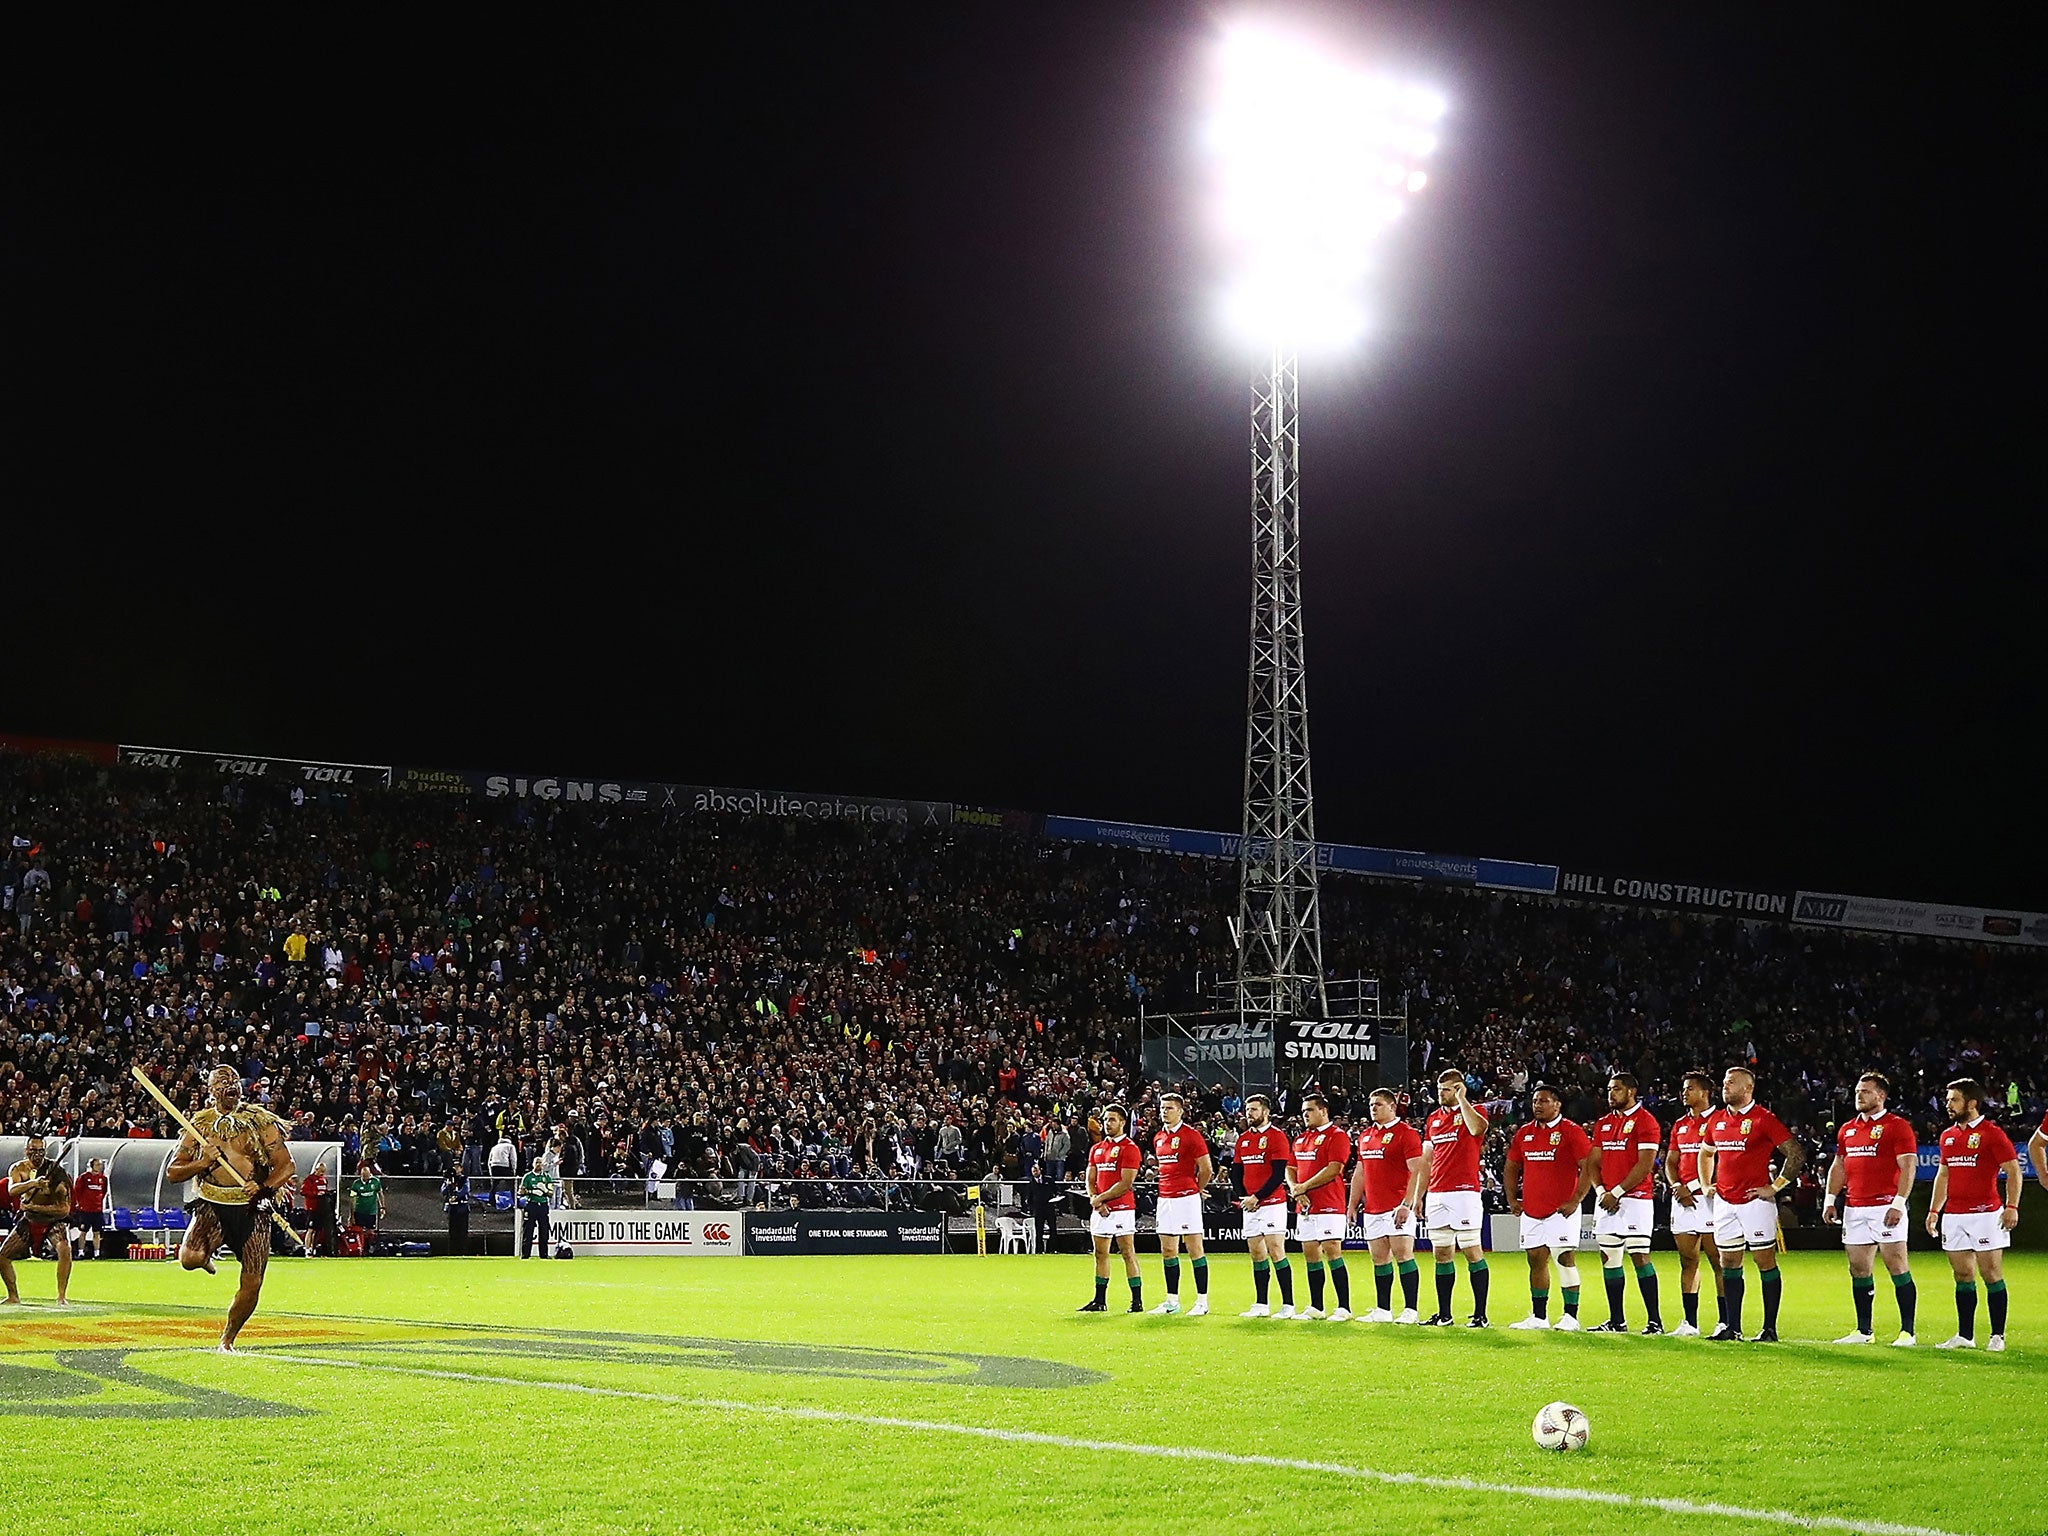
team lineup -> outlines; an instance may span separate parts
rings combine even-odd
[[[1531,1118],[1509,1137],[1502,1188],[1527,1259],[1530,1312],[1513,1329],[1581,1332],[1580,1210],[1590,1192],[1608,1317],[1584,1331],[1624,1334],[1630,1270],[1645,1310],[1644,1335],[1665,1334],[1658,1272],[1650,1254],[1657,1178],[1668,1186],[1684,1316],[1671,1334],[1697,1337],[1704,1276],[1712,1274],[1718,1307],[1711,1340],[1776,1342],[1780,1297],[1778,1196],[1805,1167],[1805,1152],[1780,1119],[1756,1100],[1754,1074],[1735,1066],[1715,1085],[1703,1071],[1684,1076],[1684,1110],[1666,1134],[1627,1072],[1609,1078],[1607,1111],[1589,1130],[1564,1117],[1559,1093],[1540,1083],[1530,1093]],[[1451,1327],[1457,1259],[1463,1258],[1472,1305],[1465,1327],[1489,1328],[1490,1272],[1483,1240],[1481,1154],[1491,1126],[1456,1070],[1437,1079],[1438,1104],[1419,1131],[1401,1117],[1397,1092],[1376,1088],[1357,1135],[1335,1125],[1320,1094],[1303,1098],[1301,1134],[1289,1138],[1264,1094],[1248,1097],[1228,1176],[1251,1258],[1254,1299],[1240,1317],[1353,1321],[1344,1239],[1355,1225],[1371,1253],[1375,1298],[1363,1322]],[[179,1257],[183,1267],[211,1269],[223,1246],[240,1260],[240,1278],[220,1342],[228,1350],[256,1308],[269,1256],[273,1199],[293,1175],[280,1122],[242,1100],[239,1073],[223,1066],[208,1078],[209,1105],[190,1120],[165,1177],[201,1181]],[[1926,1224],[1951,1263],[1957,1330],[1938,1349],[1976,1348],[1979,1299],[1987,1312],[1986,1349],[2003,1350],[2008,1304],[2002,1260],[2018,1215],[2022,1184],[2018,1149],[1985,1111],[1984,1087],[1966,1078],[1950,1084]],[[1917,1287],[1908,1261],[1908,1205],[1920,1152],[1913,1128],[1888,1108],[1889,1082],[1869,1072],[1856,1084],[1856,1115],[1837,1129],[1823,1219],[1841,1227],[1856,1323],[1838,1344],[1873,1344],[1877,1262],[1891,1279],[1899,1320],[1896,1347],[1916,1344]],[[1165,1296],[1155,1314],[1180,1314],[1183,1251],[1195,1285],[1190,1317],[1210,1311],[1203,1197],[1218,1182],[1208,1141],[1169,1092],[1152,1143]],[[1133,1312],[1145,1311],[1136,1242],[1136,1184],[1146,1160],[1121,1106],[1109,1106],[1085,1172],[1096,1285],[1082,1312],[1106,1312],[1113,1249],[1121,1255]],[[0,1246],[6,1304],[19,1304],[15,1263],[52,1245],[59,1305],[68,1299],[73,1186],[54,1145],[37,1136],[7,1177],[22,1217]],[[1434,1259],[1435,1309],[1421,1315],[1417,1233],[1426,1233]],[[1307,1282],[1306,1305],[1298,1310],[1288,1240],[1291,1213]],[[1751,1265],[1762,1317],[1753,1337],[1743,1333]],[[2048,1118],[2029,1143],[2037,1175],[2048,1160]]]
[[[1587,1129],[1564,1117],[1559,1092],[1541,1083],[1530,1092],[1531,1118],[1509,1137],[1502,1188],[1528,1262],[1531,1311],[1513,1329],[1625,1333],[1630,1271],[1643,1304],[1645,1336],[1666,1334],[1652,1244],[1657,1179],[1668,1187],[1684,1317],[1670,1334],[1697,1338],[1704,1274],[1712,1275],[1718,1314],[1709,1340],[1776,1343],[1782,1287],[1778,1198],[1806,1166],[1806,1152],[1781,1120],[1756,1100],[1754,1073],[1730,1067],[1717,1086],[1703,1070],[1684,1075],[1684,1110],[1666,1134],[1629,1073],[1615,1072],[1607,1084],[1608,1112]],[[1355,1225],[1370,1251],[1376,1296],[1364,1322],[1452,1327],[1457,1260],[1463,1258],[1472,1304],[1465,1327],[1491,1327],[1480,1157],[1491,1126],[1456,1069],[1438,1076],[1438,1104],[1419,1131],[1400,1116],[1400,1094],[1382,1087],[1369,1095],[1369,1120],[1354,1134],[1332,1123],[1326,1099],[1312,1092],[1301,1101],[1302,1131],[1290,1139],[1263,1093],[1247,1097],[1228,1178],[1252,1262],[1253,1302],[1240,1317],[1353,1321],[1345,1235]],[[1940,1241],[1955,1278],[1956,1332],[1937,1349],[1975,1349],[1981,1280],[1990,1352],[2003,1351],[2008,1307],[2002,1257],[2017,1223],[2023,1173],[2014,1143],[1985,1113],[1988,1093],[1976,1080],[1949,1083],[1925,1230]],[[1823,1220],[1842,1229],[1856,1323],[1840,1345],[1875,1343],[1875,1270],[1880,1258],[1892,1283],[1900,1322],[1895,1347],[1916,1345],[1917,1288],[1908,1262],[1908,1206],[1921,1150],[1911,1125],[1889,1108],[1890,1082],[1873,1071],[1856,1083],[1856,1115],[1837,1128]],[[1196,1295],[1187,1316],[1210,1312],[1202,1197],[1218,1181],[1210,1147],[1177,1094],[1166,1093],[1152,1144],[1165,1297],[1153,1314],[1181,1314],[1181,1251],[1188,1253]],[[1133,1314],[1145,1311],[1136,1240],[1136,1186],[1146,1159],[1121,1105],[1104,1110],[1105,1136],[1089,1150],[1085,1182],[1094,1252],[1095,1294],[1079,1311],[1107,1312],[1113,1250],[1121,1256]],[[1608,1317],[1587,1329],[1581,1322],[1580,1211],[1590,1192]],[[1435,1311],[1421,1316],[1417,1232],[1426,1234],[1434,1260]],[[1290,1211],[1307,1281],[1306,1306],[1297,1311],[1288,1240]],[[1752,1265],[1761,1321],[1753,1336],[1743,1333]],[[2048,1117],[2029,1144],[2038,1177],[2048,1148]]]

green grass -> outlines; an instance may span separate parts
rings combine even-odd
[[[1579,1536],[1790,1530],[1781,1524],[1489,1492],[1395,1486],[1323,1470],[1241,1465],[960,1435],[937,1424],[1295,1459],[1524,1487],[1594,1490],[2009,1536],[2048,1530],[2048,1488],[2034,1481],[2048,1349],[2048,1257],[2011,1255],[2012,1348],[2001,1357],[1830,1347],[1851,1321],[1846,1273],[1835,1255],[1790,1254],[1780,1347],[1506,1332],[1527,1305],[1518,1256],[1496,1256],[1492,1332],[1239,1321],[1251,1287],[1242,1255],[1212,1261],[1215,1317],[1075,1316],[1090,1269],[1076,1256],[828,1259],[274,1261],[244,1359],[207,1349],[235,1281],[142,1264],[79,1265],[69,1314],[50,1308],[51,1266],[20,1266],[29,1307],[0,1316],[0,1393],[24,1520],[70,1531],[1068,1532],[1099,1521],[1125,1532],[1218,1530],[1230,1525],[1490,1534],[1566,1528]],[[1591,1415],[1593,1444],[1576,1457],[1545,1456],[1529,1440],[1529,1418],[1556,1397]],[[1939,1254],[1917,1254],[1924,1342],[1953,1330],[1953,1290]],[[836,1421],[761,1408],[923,1420],[923,1427]],[[1676,1260],[1659,1254],[1668,1310],[1676,1317]],[[1145,1258],[1148,1303],[1160,1296],[1158,1258]],[[1896,1316],[1880,1281],[1880,1337]],[[1370,1264],[1351,1268],[1370,1301]],[[1605,1315],[1596,1281],[1585,1310]]]

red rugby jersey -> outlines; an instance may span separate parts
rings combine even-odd
[[[1624,1189],[1620,1186],[1634,1166],[1642,1149],[1649,1148],[1653,1153],[1661,1147],[1661,1126],[1650,1112],[1639,1105],[1628,1112],[1611,1111],[1596,1121],[1591,1133],[1592,1140],[1600,1146],[1599,1182],[1603,1188],[1627,1197],[1651,1198],[1654,1193],[1653,1183],[1655,1160],[1653,1155],[1650,1169],[1634,1187]]]
[[[1838,1129],[1837,1155],[1844,1160],[1846,1203],[1853,1207],[1886,1206],[1896,1197],[1899,1179],[1898,1157],[1917,1154],[1917,1140],[1910,1126],[1896,1114],[1882,1111],[1876,1118],[1859,1114]]]
[[[1291,1162],[1291,1148],[1285,1133],[1269,1123],[1259,1130],[1241,1132],[1234,1145],[1234,1162],[1241,1169],[1246,1195],[1256,1195],[1276,1166],[1285,1167]],[[1285,1205],[1287,1198],[1284,1179],[1261,1202],[1262,1206]]]
[[[1482,1122],[1482,1133],[1474,1136],[1466,1126],[1459,1111],[1440,1107],[1429,1115],[1422,1134],[1429,1147],[1430,1163],[1427,1189],[1431,1193],[1480,1191],[1480,1153],[1484,1138],[1485,1114],[1476,1110]]]
[[[1548,1124],[1532,1120],[1519,1127],[1509,1140],[1508,1160],[1522,1166],[1520,1197],[1524,1211],[1535,1217],[1546,1217],[1567,1210],[1576,1191],[1580,1168],[1594,1144],[1582,1127],[1562,1116]]]
[[[1673,1123],[1667,1156],[1667,1173],[1675,1184],[1686,1184],[1698,1179],[1698,1156],[1700,1148],[1707,1143],[1706,1128],[1708,1117],[1688,1111]]]
[[[1136,1142],[1127,1136],[1099,1140],[1090,1150],[1088,1160],[1093,1176],[1092,1193],[1100,1194],[1114,1186],[1126,1171],[1135,1175],[1142,1165],[1142,1153]],[[1128,1189],[1124,1194],[1108,1203],[1107,1210],[1135,1210],[1135,1192]]]
[[[1331,1124],[1318,1129],[1306,1130],[1295,1139],[1293,1149],[1294,1179],[1297,1184],[1305,1183],[1327,1167],[1334,1166],[1337,1175],[1298,1200],[1298,1208],[1306,1214],[1341,1215],[1347,1202],[1343,1171],[1350,1158],[1352,1141],[1346,1132]]]
[[[1948,1180],[1943,1213],[1967,1214],[1999,1211],[2003,1204],[1998,1187],[1998,1175],[2003,1164],[2016,1158],[2016,1150],[2002,1128],[1981,1116],[1976,1121],[1951,1126],[1941,1134],[1939,1146],[1941,1165],[1948,1170]]]
[[[1199,1194],[1198,1167],[1200,1159],[1209,1154],[1209,1147],[1201,1131],[1184,1119],[1177,1127],[1159,1129],[1154,1136],[1154,1154],[1159,1176],[1158,1194],[1162,1199]]]
[[[1754,1101],[1739,1114],[1724,1105],[1707,1117],[1707,1140],[1715,1152],[1715,1192],[1722,1199],[1737,1203],[1748,1202],[1750,1190],[1771,1183],[1770,1156],[1777,1147],[1792,1139],[1789,1131],[1772,1112]]]
[[[1364,1182],[1362,1209],[1368,1214],[1380,1215],[1395,1211],[1407,1198],[1410,1181],[1409,1164],[1424,1151],[1420,1133],[1409,1123],[1398,1120],[1390,1125],[1371,1124],[1361,1129],[1354,1142]]]

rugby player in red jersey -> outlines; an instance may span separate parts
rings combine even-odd
[[[1345,1172],[1352,1150],[1349,1134],[1331,1123],[1327,1102],[1320,1093],[1309,1093],[1303,1100],[1304,1131],[1293,1142],[1293,1163],[1286,1188],[1296,1207],[1297,1233],[1303,1246],[1311,1304],[1300,1316],[1310,1319],[1324,1319],[1323,1298],[1326,1267],[1336,1304],[1326,1315],[1333,1322],[1350,1322],[1348,1273],[1342,1258],[1346,1195]]]
[[[1428,1117],[1422,1134],[1430,1155],[1424,1217],[1433,1247],[1438,1309],[1422,1326],[1451,1326],[1454,1320],[1450,1310],[1455,1274],[1454,1253],[1464,1254],[1475,1301],[1468,1327],[1487,1328],[1487,1301],[1490,1276],[1481,1243],[1482,1216],[1480,1155],[1488,1130],[1487,1116],[1470,1101],[1463,1074],[1447,1068],[1437,1081],[1439,1107]]]
[[[1842,1344],[1873,1343],[1874,1255],[1881,1254],[1894,1286],[1902,1328],[1893,1345],[1908,1348],[1915,1344],[1916,1287],[1909,1267],[1907,1204],[1917,1173],[1917,1140],[1911,1127],[1886,1108],[1890,1084],[1882,1074],[1867,1071],[1858,1081],[1855,1091],[1858,1114],[1838,1129],[1836,1154],[1828,1171],[1823,1220],[1842,1225],[1856,1317],[1856,1330],[1835,1342]]]
[[[1984,1279],[1990,1328],[1987,1350],[2003,1351],[2008,1299],[2002,1273],[2002,1255],[2017,1224],[2021,1182],[2017,1152],[2004,1131],[1983,1114],[1988,1094],[1976,1079],[1959,1079],[1948,1084],[1944,1102],[1954,1123],[1940,1135],[1938,1167],[1927,1220],[1929,1233],[1940,1236],[1956,1280],[1958,1332],[1937,1349],[1974,1348],[1978,1276]],[[1998,1185],[2001,1175],[2005,1181],[2002,1201]]]
[[[1519,1218],[1521,1244],[1528,1257],[1532,1315],[1511,1327],[1516,1330],[1542,1330],[1553,1326],[1548,1317],[1552,1254],[1558,1266],[1564,1311],[1555,1326],[1561,1331],[1578,1331],[1579,1276],[1576,1264],[1580,1204],[1591,1184],[1595,1145],[1582,1128],[1562,1115],[1562,1100],[1554,1087],[1539,1083],[1531,1093],[1532,1118],[1510,1136],[1504,1175],[1504,1193],[1510,1211]]]
[[[1658,1121],[1640,1104],[1637,1078],[1626,1072],[1611,1073],[1607,1088],[1609,1112],[1596,1121],[1590,1134],[1597,1150],[1586,1155],[1590,1181],[1598,1192],[1595,1209],[1596,1232],[1610,1317],[1591,1332],[1625,1334],[1624,1306],[1626,1286],[1624,1262],[1632,1264],[1646,1308],[1645,1336],[1663,1334],[1657,1274],[1649,1255],[1654,1209],[1654,1169],[1662,1138]]]
[[[1154,1157],[1158,1173],[1157,1227],[1163,1260],[1166,1297],[1154,1311],[1164,1316],[1179,1313],[1180,1244],[1186,1242],[1198,1296],[1188,1315],[1208,1315],[1208,1271],[1204,1248],[1202,1194],[1213,1178],[1213,1166],[1206,1138],[1198,1128],[1184,1120],[1184,1101],[1179,1094],[1167,1093],[1160,1098],[1162,1122],[1154,1137]]]
[[[1252,1262],[1256,1301],[1240,1317],[1259,1318],[1274,1316],[1268,1304],[1269,1283],[1277,1275],[1282,1305],[1278,1317],[1285,1319],[1294,1317],[1291,1271],[1285,1250],[1288,1210],[1286,1183],[1292,1148],[1286,1134],[1272,1123],[1273,1100],[1261,1093],[1254,1093],[1245,1100],[1245,1128],[1236,1139],[1231,1175],[1243,1216],[1243,1229]]]
[[[1089,1148],[1085,1187],[1091,1208],[1090,1229],[1094,1247],[1095,1295],[1078,1310],[1085,1312],[1106,1312],[1111,1243],[1115,1241],[1122,1254],[1131,1296],[1129,1312],[1142,1312],[1142,1285],[1135,1253],[1135,1180],[1142,1164],[1142,1153],[1136,1142],[1127,1136],[1128,1114],[1121,1106],[1111,1105],[1102,1111],[1106,1136]]]
[[[1682,1085],[1686,1112],[1673,1123],[1664,1173],[1672,1194],[1671,1231],[1680,1256],[1684,1322],[1672,1332],[1678,1337],[1698,1336],[1698,1305],[1700,1286],[1700,1254],[1705,1251],[1717,1293],[1717,1323],[1725,1321],[1724,1283],[1713,1235],[1716,1214],[1714,1194],[1701,1178],[1698,1156],[1706,1141],[1706,1122],[1712,1108],[1713,1083],[1703,1069],[1686,1072]]]
[[[1740,1341],[1744,1294],[1743,1253],[1754,1254],[1765,1316],[1756,1341],[1775,1343],[1782,1279],[1777,1262],[1778,1214],[1775,1197],[1796,1178],[1806,1161],[1805,1151],[1778,1117],[1754,1100],[1755,1074],[1741,1066],[1728,1068],[1722,1084],[1723,1106],[1707,1118],[1707,1139],[1700,1152],[1702,1177],[1713,1186],[1717,1199],[1716,1241],[1725,1285],[1725,1318],[1710,1338],[1717,1341]],[[1771,1175],[1771,1156],[1782,1147],[1783,1159],[1777,1175]]]
[[[1357,1160],[1347,1200],[1346,1218],[1359,1221],[1374,1263],[1376,1307],[1363,1318],[1364,1322],[1416,1324],[1420,1275],[1413,1257],[1416,1209],[1420,1206],[1428,1162],[1419,1131],[1399,1117],[1399,1096],[1394,1089],[1376,1088],[1369,1097],[1370,1124],[1353,1139]],[[1390,1308],[1397,1265],[1405,1304],[1398,1317]]]

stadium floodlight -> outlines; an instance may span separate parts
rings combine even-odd
[[[1262,363],[1253,381],[1253,582],[1236,983],[1240,1018],[1278,1030],[1287,1018],[1328,1017],[1329,999],[1322,972],[1318,879],[1308,736],[1300,578],[1297,354],[1346,346],[1365,328],[1360,294],[1373,249],[1406,200],[1428,184],[1422,165],[1436,147],[1436,125],[1446,107],[1440,95],[1338,61],[1296,35],[1247,24],[1226,32],[1217,53],[1215,97],[1204,140],[1217,175],[1212,216],[1234,273],[1223,304],[1229,328],[1258,347]]]
[[[1428,185],[1423,164],[1437,147],[1435,125],[1446,110],[1441,95],[1342,63],[1298,36],[1248,24],[1226,31],[1217,54],[1214,105],[1203,136],[1215,174],[1215,229],[1232,273],[1223,301],[1229,329],[1248,340],[1297,352],[1349,344],[1365,326],[1359,294],[1375,243],[1409,198]]]

